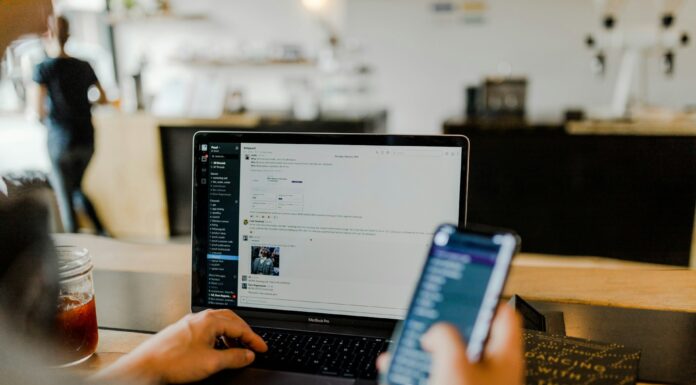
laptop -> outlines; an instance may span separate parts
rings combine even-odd
[[[387,350],[395,323],[405,316],[411,295],[426,256],[432,234],[440,223],[466,223],[469,144],[465,136],[252,133],[248,132],[197,132],[193,142],[192,262],[192,311],[227,307],[242,317],[270,345],[267,353],[258,355],[250,368],[223,372],[209,379],[209,383],[232,383],[335,384],[376,383],[375,357]]]

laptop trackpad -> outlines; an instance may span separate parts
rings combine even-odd
[[[211,384],[222,385],[226,384],[235,385],[243,385],[247,384],[260,385],[274,385],[278,384],[289,385],[347,385],[355,383],[355,379],[351,379],[336,377],[321,376],[298,373],[279,371],[275,371],[251,368],[234,371],[224,371],[213,376],[202,382],[201,384]]]

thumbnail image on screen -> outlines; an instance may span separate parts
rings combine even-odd
[[[280,276],[280,247],[272,246],[251,246],[251,274],[261,275],[276,276]]]

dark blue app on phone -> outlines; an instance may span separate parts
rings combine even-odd
[[[452,226],[444,226],[439,228],[434,236],[432,246],[405,320],[397,340],[390,369],[386,379],[389,384],[417,384],[426,382],[431,362],[429,354],[422,350],[420,342],[422,336],[435,322],[449,322],[457,327],[465,341],[470,342],[473,334],[477,332],[478,319],[490,322],[494,308],[497,304],[499,292],[492,296],[486,296],[503,243],[501,238],[465,232],[459,232]],[[485,336],[472,343],[482,344],[485,340]],[[488,333],[487,324],[482,332]]]

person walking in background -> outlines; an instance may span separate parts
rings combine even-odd
[[[36,66],[34,73],[34,81],[39,84],[39,89],[36,109],[42,122],[48,127],[48,150],[52,166],[51,183],[55,191],[60,209],[62,223],[66,232],[78,232],[75,207],[81,208],[92,222],[97,233],[106,235],[106,232],[91,202],[82,190],[81,185],[84,173],[94,152],[94,129],[92,124],[91,105],[88,95],[90,88],[95,87],[99,92],[99,103],[103,104],[107,102],[104,91],[89,63],[69,56],[64,49],[70,35],[68,20],[61,16],[49,17],[49,39],[57,54]]]

